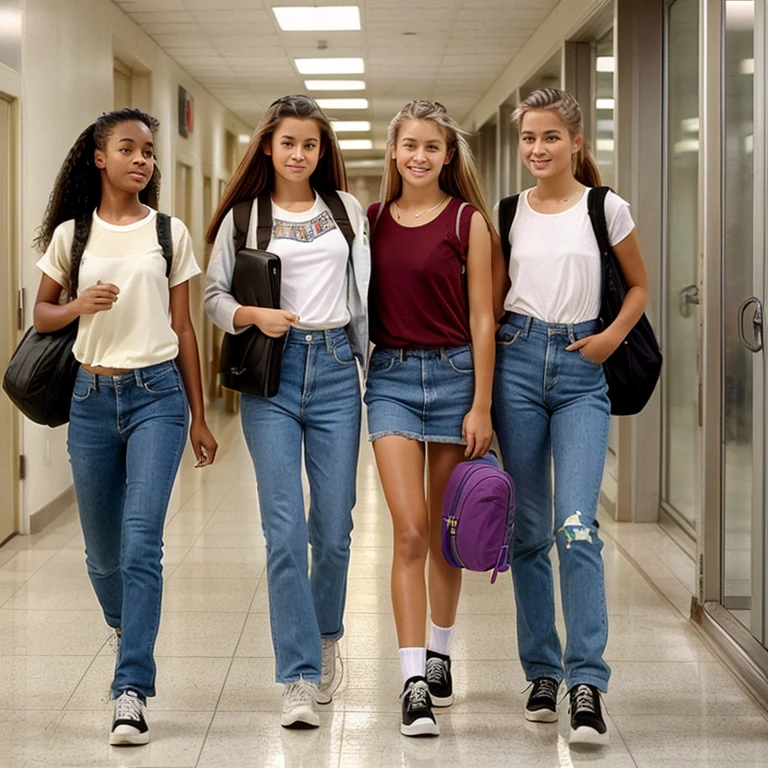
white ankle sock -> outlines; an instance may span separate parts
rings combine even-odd
[[[424,677],[426,673],[426,649],[423,647],[408,647],[399,649],[399,654],[403,679],[404,682],[413,677]]]
[[[453,627],[443,628],[431,623],[431,629],[429,645],[429,649],[444,655],[448,655],[449,642]]]

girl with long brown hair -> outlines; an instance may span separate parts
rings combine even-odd
[[[601,302],[601,256],[588,211],[591,188],[601,186],[599,168],[585,146],[582,112],[574,97],[560,89],[545,88],[534,92],[520,104],[514,115],[519,129],[521,159],[536,180],[536,186],[520,194],[512,224],[499,233],[509,253],[509,263],[496,272],[495,301],[500,319],[494,387],[494,422],[505,466],[515,480],[517,500],[515,535],[511,561],[517,605],[517,633],[520,659],[531,689],[523,714],[529,722],[557,722],[558,689],[563,679],[570,694],[570,743],[606,743],[609,737],[601,709],[600,691],[607,692],[610,669],[603,659],[607,638],[604,574],[596,516],[610,423],[610,408],[602,365],[640,318],[648,300],[648,277],[628,203],[611,191],[605,199],[605,217],[610,241],[629,287],[620,315],[605,329],[598,320]],[[563,611],[568,638],[564,653],[556,630],[553,579],[549,551],[557,544]],[[500,220],[504,208],[511,198],[500,204]],[[554,461],[554,500],[551,486]]]
[[[368,347],[367,300],[370,260],[366,222],[360,204],[346,192],[346,177],[338,143],[328,118],[310,97],[298,95],[277,99],[264,114],[214,216],[207,237],[213,245],[204,302],[210,320],[232,335],[254,325],[270,337],[285,337],[278,393],[271,398],[242,394],[241,403],[242,426],[256,472],[261,520],[267,547],[267,577],[277,682],[284,684],[281,724],[286,727],[318,727],[317,703],[329,703],[341,676],[338,641],[342,637],[359,443],[361,407],[357,361],[363,362]],[[272,217],[271,238],[267,249],[280,257],[282,276],[280,309],[240,305],[231,293],[235,259],[233,206],[243,201],[253,201],[245,246],[256,247],[259,197],[267,195]],[[354,234],[350,249],[341,227],[348,223],[334,220],[328,201],[339,198]],[[310,487],[309,516],[305,515],[302,481],[302,452]],[[308,545],[312,548],[311,571],[308,576]]]
[[[449,639],[454,624],[461,585],[461,571],[448,565],[440,550],[442,498],[449,476],[460,460],[485,455],[492,439],[490,407],[494,358],[491,264],[492,227],[479,186],[469,146],[459,126],[438,102],[419,100],[405,105],[390,123],[380,203],[374,203],[367,211],[372,228],[371,336],[376,346],[369,363],[365,401],[368,407],[368,429],[393,524],[392,596],[403,680],[400,730],[405,736],[436,735],[440,732],[431,707],[451,705],[453,698]],[[427,650],[425,632],[428,591],[432,626]],[[429,552],[429,589],[424,575]],[[423,481],[427,467],[427,491]]]

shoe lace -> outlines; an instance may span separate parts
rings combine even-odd
[[[409,710],[428,708],[428,688],[422,683],[411,686],[409,697]]]
[[[441,683],[444,678],[444,661],[435,657],[429,657],[426,662],[426,679],[428,683],[437,684]]]
[[[532,687],[531,698],[535,698],[543,696],[556,700],[557,696],[558,684],[553,678],[542,677],[544,678],[539,678],[532,683]]]
[[[287,698],[289,706],[307,703],[311,703],[316,701],[315,691],[315,687],[307,681],[302,679],[298,681],[293,682],[286,685],[283,691],[283,696]]]
[[[571,697],[571,705],[573,713],[587,712],[592,714],[596,713],[595,695],[591,689],[585,684],[577,686]]]
[[[118,698],[116,706],[116,719],[121,720],[140,720],[143,716],[143,705],[140,698],[123,694]]]

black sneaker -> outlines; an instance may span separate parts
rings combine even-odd
[[[601,712],[601,702],[599,690],[595,686],[584,684],[579,684],[570,689],[570,744],[583,744],[604,745],[609,743],[609,734]]]
[[[549,723],[557,722],[558,718],[557,709],[557,695],[559,684],[555,679],[547,677],[539,677],[532,681],[530,693],[524,710],[525,719],[532,722]]]
[[[426,656],[426,679],[433,707],[449,707],[453,702],[453,695],[450,656],[427,649]]]
[[[129,689],[123,692],[115,701],[113,723],[109,743],[113,746],[124,746],[143,745],[149,742],[149,731],[145,715],[146,709],[146,703],[137,692]]]
[[[439,728],[432,710],[432,704],[427,683],[424,677],[412,677],[405,683],[403,691],[400,696],[402,711],[402,719],[400,728],[401,734],[408,736],[439,736]]]

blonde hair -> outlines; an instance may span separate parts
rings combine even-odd
[[[432,120],[445,131],[448,151],[453,153],[451,159],[441,170],[439,178],[439,186],[445,193],[472,204],[482,215],[493,233],[494,228],[480,184],[472,153],[464,132],[453,118],[449,116],[445,107],[438,102],[423,100],[415,100],[405,105],[390,122],[387,138],[387,159],[380,189],[381,211],[390,202],[399,198],[402,193],[402,180],[395,164],[390,158],[396,146],[400,127],[407,120]]]
[[[309,180],[313,189],[326,190],[330,189],[347,191],[347,181],[344,163],[335,133],[329,119],[312,98],[302,95],[283,96],[271,104],[257,125],[245,155],[235,171],[224,192],[206,234],[206,242],[212,243],[225,216],[234,205],[244,200],[252,200],[265,191],[271,191],[274,187],[274,170],[271,157],[265,154],[264,148],[271,143],[273,135],[284,118],[291,117],[314,120],[320,132],[321,155],[316,168]]]
[[[569,93],[563,90],[554,88],[542,88],[533,92],[519,104],[513,114],[513,120],[520,129],[523,116],[531,111],[537,111],[544,110],[556,112],[568,129],[569,135],[573,141],[579,135],[583,139],[581,149],[572,156],[572,171],[576,180],[588,187],[598,187],[602,185],[602,178],[595,159],[587,147],[583,136],[584,128],[583,112],[575,98]]]

